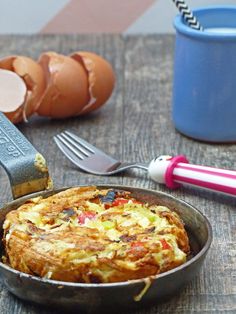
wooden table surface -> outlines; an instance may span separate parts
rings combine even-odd
[[[29,37],[25,36],[0,36],[0,57],[14,54],[25,55],[36,58],[44,51],[52,50],[67,54],[79,50],[85,50],[97,52],[109,60],[112,64],[116,73],[116,87],[112,97],[101,110],[85,117],[56,121],[36,117],[31,119],[28,124],[22,124],[18,127],[32,143],[47,159],[51,175],[57,187],[69,186],[81,184],[115,183],[161,190],[169,193],[192,204],[203,212],[209,219],[212,225],[214,238],[211,248],[200,273],[179,295],[174,297],[168,302],[136,312],[136,314],[173,313],[236,313],[236,274],[235,223],[236,203],[234,199],[208,192],[189,189],[181,189],[172,191],[149,180],[144,172],[135,170],[111,177],[101,177],[83,173],[74,167],[60,152],[53,141],[52,136],[63,130],[68,129],[72,130],[81,136],[117,158],[126,161],[149,161],[158,154],[185,154],[192,163],[209,165],[215,167],[236,168],[236,144],[230,144],[220,145],[203,143],[184,137],[175,130],[171,121],[172,72],[173,61],[174,39],[172,35],[162,35],[143,37],[121,37],[117,35],[65,36],[42,35]],[[0,285],[0,314],[25,313],[52,313],[51,311],[21,301],[9,293],[4,286]],[[1,204],[11,199],[10,188],[6,174],[0,169],[0,200]]]

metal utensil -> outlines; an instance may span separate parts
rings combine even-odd
[[[66,131],[54,136],[54,140],[60,149],[68,158],[73,163],[80,168],[85,171],[93,174],[100,175],[112,175],[126,170],[130,168],[138,168],[148,170],[148,164],[139,163],[133,162],[130,163],[126,162],[121,162],[117,160],[106,154],[97,148],[81,138],[69,131]]]
[[[160,204],[168,207],[176,211],[180,216],[184,222],[190,240],[190,244],[192,255],[186,263],[176,268],[161,274],[152,277],[150,287],[139,302],[136,301],[138,296],[140,296],[148,283],[148,278],[139,279],[116,283],[94,284],[89,284],[57,281],[41,278],[20,272],[0,262],[0,278],[9,291],[20,298],[24,300],[35,302],[43,305],[73,310],[84,310],[88,312],[100,313],[106,310],[110,313],[112,309],[120,309],[120,314],[123,308],[128,309],[140,309],[141,306],[150,306],[159,303],[177,293],[190,281],[197,275],[202,265],[212,241],[212,230],[207,218],[202,215],[197,209],[187,203],[165,193],[144,189],[125,186],[105,185],[99,185],[98,188],[110,188],[130,191],[132,196],[141,201],[147,202],[151,204]],[[30,198],[39,196],[46,197],[66,189],[62,189],[48,192],[44,191],[26,196],[18,199],[7,204],[0,210],[0,232],[3,233],[2,225],[7,213],[17,208]],[[0,256],[4,250],[0,248]]]
[[[0,115],[0,164],[6,171],[10,180],[12,190],[13,198],[17,198],[30,193],[46,189],[50,184],[50,180],[48,171],[44,157],[39,153],[37,151],[26,138],[24,138],[17,128],[13,125],[10,122],[1,112]]]
[[[206,166],[189,164],[189,163],[185,156],[181,155],[173,157],[164,155],[154,158],[149,164],[130,162],[121,162],[106,154],[89,143],[71,132],[66,131],[54,136],[54,140],[59,148],[69,160],[81,169],[87,172],[97,175],[112,175],[126,170],[132,168],[139,168],[147,171],[150,178],[159,183],[163,184],[172,189],[179,187],[182,184],[207,189],[216,192],[236,196],[236,171],[210,167]]]
[[[55,306],[60,308],[60,311],[66,309],[93,311],[99,312],[108,309],[110,313],[113,310],[121,307],[130,308],[140,308],[140,306],[154,304],[176,293],[179,293],[180,289],[198,273],[212,241],[212,230],[207,218],[192,206],[165,193],[132,187],[124,186],[101,185],[97,188],[108,188],[121,189],[130,191],[132,196],[140,200],[153,204],[160,204],[168,207],[176,211],[185,223],[186,229],[190,239],[190,244],[192,255],[186,263],[176,268],[162,274],[154,276],[151,281],[147,278],[116,283],[96,284],[89,284],[59,281],[41,278],[18,271],[5,264],[0,262],[0,279],[10,292],[22,299],[49,306]],[[0,211],[0,234],[3,235],[3,222],[7,213],[16,209],[30,198],[38,196],[46,197],[66,189],[66,188],[52,191],[43,191],[24,196],[5,205]],[[7,121],[8,125],[8,130],[7,132],[9,140],[15,141],[12,131],[16,128]],[[135,301],[146,286],[148,282],[152,284],[139,302]],[[4,159],[4,164],[8,174],[11,167],[12,160]],[[20,140],[25,141],[24,137],[19,131],[18,136],[18,140],[15,145],[18,147]],[[29,163],[21,163],[22,170],[28,172]],[[16,172],[11,182],[14,186],[14,181],[21,172]],[[6,118],[1,115],[0,125],[2,125],[2,121],[6,122]],[[6,146],[0,144],[2,150],[6,151]],[[3,253],[3,247],[0,246],[0,257]],[[28,178],[33,181],[33,176]],[[2,156],[0,153],[0,161]]]

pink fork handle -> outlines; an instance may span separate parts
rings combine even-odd
[[[172,188],[176,188],[180,185],[187,185],[195,187],[198,187],[230,195],[236,196],[236,171],[223,169],[204,166],[198,165],[189,164],[187,159],[183,156],[178,156],[174,157],[168,156],[161,156],[152,160],[148,168],[149,176],[155,181],[159,183],[164,183],[167,187]]]

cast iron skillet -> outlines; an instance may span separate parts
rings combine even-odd
[[[95,310],[116,309],[121,307],[130,308],[147,304],[150,305],[162,301],[170,296],[179,292],[182,287],[194,277],[199,270],[210,246],[212,239],[212,232],[210,224],[205,216],[192,206],[167,194],[156,191],[126,186],[103,185],[99,185],[98,188],[114,188],[127,190],[131,192],[133,196],[140,200],[145,201],[151,204],[161,204],[175,210],[180,215],[184,222],[189,236],[192,254],[188,261],[184,264],[174,269],[156,276],[150,279],[145,278],[118,283],[98,284],[71,283],[40,278],[17,271],[6,265],[0,262],[0,276],[3,283],[10,292],[22,299],[49,306],[57,306],[70,309],[79,309],[88,311]],[[46,191],[48,179],[48,172],[44,169],[35,163],[37,152],[33,147],[15,127],[0,113],[0,162],[7,172],[11,183],[13,198],[16,199],[5,205],[0,211],[0,230],[2,239],[2,226],[5,216],[8,212],[17,208],[29,198],[41,195],[45,197],[66,189]],[[151,284],[143,296],[140,301],[135,301],[142,291],[151,281]],[[0,256],[3,252],[2,246],[0,250]]]

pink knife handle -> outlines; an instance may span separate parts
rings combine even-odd
[[[160,156],[160,157],[153,159],[148,168],[149,176],[155,181],[159,183],[165,183],[167,187],[172,188],[176,188],[180,185],[188,185],[194,187],[198,187],[222,193],[230,195],[236,195],[236,171],[197,165],[189,164],[187,159],[183,156],[178,156],[174,157],[168,156]]]

